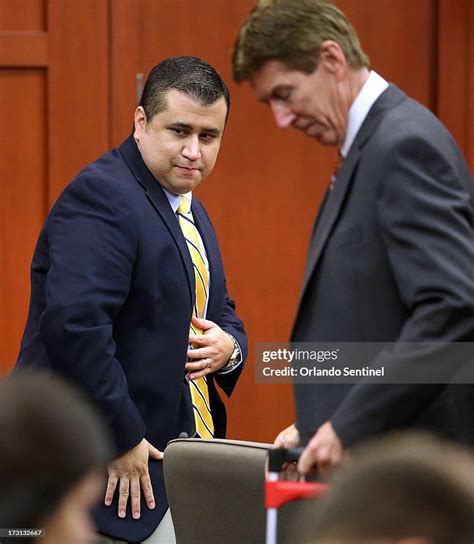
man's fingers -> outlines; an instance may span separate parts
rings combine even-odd
[[[196,362],[190,362],[186,363],[185,368],[188,374],[188,378],[192,380],[205,376],[211,372],[213,372],[212,363],[213,362],[212,358],[208,357]]]
[[[151,481],[148,473],[141,475],[140,482],[142,488],[145,500],[149,509],[155,509],[155,501]],[[162,457],[161,452],[157,452],[160,453]]]
[[[211,364],[213,359],[208,358],[196,363],[186,363],[186,370],[188,373],[188,377],[191,381],[207,375],[213,371]]]
[[[104,501],[107,506],[111,505],[116,488],[117,487],[118,479],[115,475],[109,475]]]
[[[149,445],[149,456],[156,460],[162,460],[163,458],[163,452],[162,452],[155,447],[150,444]]]
[[[131,504],[132,517],[135,519],[139,519],[141,514],[140,509],[140,482],[138,476],[133,476],[130,482]]]
[[[297,464],[297,470],[302,474],[306,474],[317,471],[320,475],[326,477],[330,475],[330,474],[337,465],[337,460],[332,456],[330,447],[313,447],[310,442],[308,446],[303,452]]]
[[[291,448],[299,446],[299,433],[297,429],[294,424],[292,424],[279,433],[275,440],[273,446],[278,447]]]
[[[299,481],[301,476],[297,470],[296,465],[296,463],[285,463],[285,464],[282,468],[283,470],[280,476],[281,479],[288,481]]]
[[[188,341],[190,345],[195,347],[195,349],[198,349],[197,346],[207,345],[209,341],[208,337],[207,336],[198,334],[200,335],[190,335]]]
[[[205,376],[210,372],[204,371],[200,371],[202,372],[197,372],[189,374],[188,376],[189,380],[196,380]]]
[[[291,436],[289,436],[288,432],[284,431],[282,431],[277,437],[274,442],[274,446],[276,447],[283,448],[289,448],[294,447],[293,441],[291,440]]]
[[[309,452],[308,448],[306,448],[301,455],[297,465],[297,470],[302,474],[307,474],[312,466],[313,466],[313,460],[312,456]]]
[[[192,323],[202,330],[205,331],[216,326],[216,323],[210,320],[199,318],[198,318],[194,316],[192,318]]]
[[[129,495],[129,491],[130,483],[128,477],[123,477],[120,479],[119,490],[118,516],[121,518],[125,518],[126,514],[126,509]]]
[[[283,430],[276,438],[274,441],[273,445],[277,448],[282,448],[286,447],[284,437],[285,435]]]
[[[317,469],[323,477],[330,476],[333,471],[340,466],[344,459],[345,451],[344,446],[334,430],[330,421],[328,421],[321,426],[311,440],[301,456],[298,465],[298,469],[301,473],[306,474]]]
[[[200,360],[199,361],[191,362],[186,363],[185,367],[187,372],[196,372],[211,368],[212,360],[212,358],[208,357]]]
[[[192,348],[194,349],[189,349],[187,352],[187,359],[189,360],[200,359],[204,357],[205,357],[205,348]]]
[[[130,504],[131,514],[133,519],[139,519],[141,515],[141,507],[140,503],[143,489],[143,495],[150,509],[155,507],[152,486],[148,471],[148,462],[150,457],[155,460],[162,460],[164,454],[153,446],[144,438],[138,445],[123,454],[110,463],[108,467],[109,473],[109,479],[104,500],[107,505],[111,505],[114,494],[118,491],[118,517],[125,518],[127,514],[127,505],[130,497]]]
[[[328,451],[327,448],[321,448],[316,440],[317,436],[315,436],[308,444],[301,455],[297,465],[297,470],[302,474],[307,474],[315,471],[319,468],[319,464],[321,461],[323,465],[329,461],[326,458],[325,454],[321,455],[321,451]]]
[[[186,369],[190,371],[196,371],[203,370],[207,368],[210,368],[212,363],[212,358],[210,357],[206,357],[197,361],[191,362],[186,363]]]

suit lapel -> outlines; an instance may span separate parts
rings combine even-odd
[[[337,176],[333,191],[328,191],[317,218],[310,245],[300,298],[300,305],[306,289],[324,249],[330,234],[341,212],[345,198],[355,174],[362,150],[364,146],[370,138],[381,121],[386,111],[394,107],[407,96],[396,87],[391,84],[380,96],[373,105],[362,125]]]
[[[304,291],[326,244],[327,240],[340,212],[345,196],[350,186],[352,175],[357,165],[360,156],[360,152],[354,153],[351,152],[345,160],[337,176],[335,184],[333,189],[328,191],[318,216],[317,223],[314,230],[310,245],[303,283],[302,293]]]
[[[162,219],[174,241],[179,251],[187,275],[191,309],[194,305],[195,289],[195,282],[193,266],[187,245],[176,217],[162,188],[147,168],[142,159],[136,144],[131,135],[120,147],[120,151],[124,157],[137,182],[143,187],[151,204]]]

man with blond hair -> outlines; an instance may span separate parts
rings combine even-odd
[[[313,231],[299,305],[291,337],[293,342],[332,342],[373,343],[392,343],[396,348],[374,353],[396,374],[401,367],[400,345],[413,346],[404,363],[415,370],[417,358],[422,355],[414,344],[440,342],[474,342],[474,250],[473,215],[474,187],[469,169],[455,141],[435,116],[373,70],[348,19],[332,2],[316,0],[275,0],[258,2],[240,28],[233,54],[233,79],[249,82],[258,100],[269,105],[279,128],[294,127],[323,145],[337,147],[343,160],[324,197]],[[275,442],[280,446],[307,445],[298,466],[304,473],[315,467],[324,473],[340,465],[348,449],[358,442],[404,427],[424,429],[466,444],[474,443],[474,393],[471,385],[447,383],[420,383],[420,379],[405,383],[370,383],[364,379],[355,384],[295,384],[297,422],[280,433]]]

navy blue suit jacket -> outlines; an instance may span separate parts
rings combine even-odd
[[[62,194],[52,209],[41,232],[32,263],[30,310],[16,368],[47,367],[76,383],[98,404],[111,429],[117,455],[137,445],[144,437],[162,452],[168,441],[185,432],[191,435],[195,430],[188,385],[184,381],[189,329],[195,294],[192,262],[178,222],[163,190],[144,164],[133,138],[129,137],[119,148],[114,149],[83,169]],[[218,243],[211,223],[202,205],[193,197],[192,211],[206,248],[211,280],[207,317],[237,338],[246,358],[247,342],[243,326],[228,295]],[[129,504],[126,520],[117,518],[117,494],[111,507],[99,506],[96,518],[99,530],[114,537],[131,541],[141,541],[153,532],[167,508],[161,462],[150,460],[150,470],[157,507],[151,512],[142,501],[141,520],[135,521],[131,517]],[[215,388],[217,383],[229,397],[242,370],[241,366],[228,374],[211,374],[209,390],[216,437],[224,437],[226,428],[225,408]]]

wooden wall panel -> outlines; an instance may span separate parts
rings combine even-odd
[[[122,0],[114,3],[111,13],[110,49],[111,67],[109,87],[110,104],[111,106],[110,125],[111,140],[113,146],[117,146],[131,133],[133,122],[133,114],[137,101],[136,76],[144,70],[143,57],[143,50],[141,38],[142,34],[143,6],[142,0]]]
[[[49,179],[48,198],[50,206],[55,201],[59,193],[82,167],[109,148],[109,109],[108,4],[107,0],[83,0],[71,2],[62,0],[49,0],[48,5],[48,26],[50,39],[48,77],[48,114],[49,130],[48,151]]]
[[[0,0],[0,32],[7,31],[39,31],[46,30],[46,0]]]
[[[370,58],[372,68],[377,71],[384,77],[397,85],[413,98],[430,108],[434,107],[434,96],[435,58],[436,50],[435,43],[436,17],[436,0],[336,0],[336,4],[346,13],[358,33],[362,46]]]
[[[0,275],[0,375],[9,370],[16,358],[26,318],[29,298],[29,268],[36,239],[46,211],[45,191],[46,183],[46,156],[44,152],[46,143],[46,79],[44,70],[0,70],[0,144],[2,151],[0,163],[0,254],[1,258]]]
[[[438,70],[437,89],[437,112],[440,118],[449,129],[464,152],[472,170],[474,168],[474,154],[473,150],[474,128],[474,92],[473,83],[474,63],[474,0],[458,0],[454,2],[447,0],[439,0],[439,39],[438,44],[439,54],[437,66]]]
[[[48,37],[46,32],[10,32],[0,34],[0,65],[4,67],[44,67],[47,65],[48,53]]]

